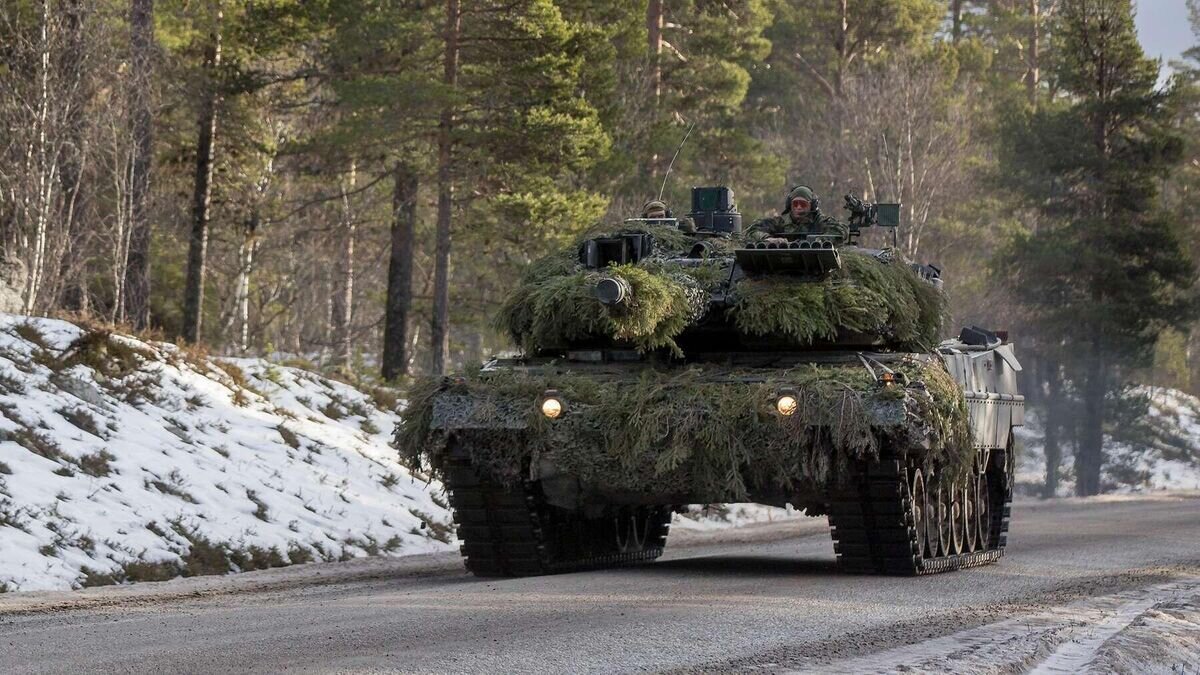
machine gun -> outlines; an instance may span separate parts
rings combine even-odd
[[[845,209],[851,214],[848,220],[851,244],[856,241],[863,228],[872,227],[880,227],[891,228],[894,241],[896,236],[896,230],[900,223],[901,204],[897,203],[866,203],[852,195],[845,195]]]

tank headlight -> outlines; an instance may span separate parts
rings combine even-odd
[[[775,406],[779,414],[786,416],[791,416],[798,410],[798,401],[795,395],[791,393],[784,393],[779,395],[776,401]]]
[[[560,417],[565,407],[557,391],[549,390],[544,395],[540,407],[542,414],[549,419],[555,419]]]

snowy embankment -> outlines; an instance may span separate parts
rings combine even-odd
[[[146,342],[61,321],[0,315],[0,591],[55,589],[252,569],[284,564],[382,554],[398,555],[452,549],[451,519],[439,485],[427,483],[400,466],[389,441],[397,417],[388,406],[351,387],[299,369],[277,366],[261,360],[210,358],[168,344]]]
[[[1200,399],[1177,390],[1158,387],[1139,387],[1132,393],[1146,396],[1149,403],[1148,417],[1142,420],[1145,427],[1144,440],[1138,444],[1117,442],[1108,436],[1105,440],[1106,464],[1102,479],[1107,490],[1122,493],[1156,490],[1200,490]],[[1016,434],[1022,446],[1017,481],[1029,494],[1039,494],[1046,475],[1046,460],[1044,452],[1044,426],[1035,411],[1026,415],[1026,426],[1017,429]],[[1059,469],[1060,481],[1057,494],[1064,497],[1074,494],[1074,477],[1072,447],[1066,442]]]

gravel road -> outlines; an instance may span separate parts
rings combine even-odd
[[[807,519],[716,534],[687,534],[656,564],[618,570],[516,580],[477,580],[465,574],[456,556],[444,554],[307,566],[220,578],[193,579],[71,593],[25,593],[0,596],[0,672],[624,672],[633,671],[776,672],[803,671],[886,672],[907,667],[930,671],[1040,670],[1046,672],[1122,669],[1200,669],[1200,574],[1200,499],[1197,495],[1018,503],[1007,553],[998,565],[919,579],[839,575],[824,520]],[[1158,642],[1131,647],[1143,632]],[[1145,630],[1157,620],[1171,630]]]

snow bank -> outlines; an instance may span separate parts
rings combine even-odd
[[[1138,387],[1133,393],[1147,396],[1150,404],[1147,422],[1151,438],[1148,443],[1138,446],[1115,442],[1106,437],[1105,450],[1108,457],[1102,479],[1104,485],[1119,493],[1153,490],[1200,490],[1200,399],[1177,390],[1157,387]],[[1046,466],[1043,441],[1044,427],[1036,411],[1027,411],[1026,426],[1014,431],[1022,446],[1016,482],[1032,494],[1039,494],[1044,481]],[[1073,461],[1070,444],[1065,444],[1060,471],[1059,497],[1074,495]]]
[[[0,590],[61,589],[116,582],[160,579],[183,574],[217,573],[316,560],[332,560],[375,554],[400,555],[451,549],[450,515],[439,486],[408,474],[388,444],[397,416],[358,390],[300,369],[277,366],[260,360],[211,358],[190,354],[174,346],[82,329],[68,322],[0,315]]]

